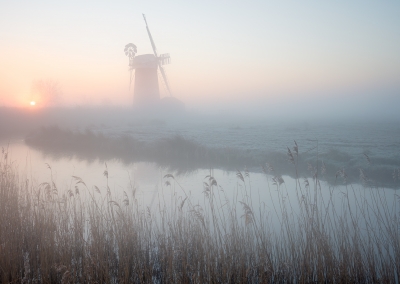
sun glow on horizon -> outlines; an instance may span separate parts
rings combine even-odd
[[[35,101],[31,101],[30,104],[31,106],[35,106],[36,104],[36,102]]]

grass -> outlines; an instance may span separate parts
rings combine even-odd
[[[295,185],[287,188],[284,180],[269,164],[265,168],[267,181],[262,191],[270,197],[269,201],[258,198],[259,192],[252,189],[249,171],[237,172],[238,187],[225,191],[211,175],[206,177],[204,184],[203,201],[195,200],[172,174],[166,175],[163,190],[159,192],[158,205],[152,209],[138,203],[134,186],[120,196],[114,196],[108,184],[108,168],[103,173],[103,186],[87,185],[82,178],[74,176],[72,187],[60,190],[52,180],[37,185],[19,176],[18,171],[8,159],[7,152],[3,150],[0,165],[0,283],[242,283],[296,282],[301,283],[397,283],[400,278],[400,254],[399,197],[395,191],[376,188],[355,188],[348,186],[339,191],[321,186],[319,176],[323,170],[320,165],[310,166],[314,179],[304,179],[296,176]],[[288,155],[297,174],[298,149],[288,150]],[[338,178],[345,178],[344,170]]]

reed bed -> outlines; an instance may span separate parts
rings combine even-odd
[[[82,178],[74,176],[71,188],[59,189],[50,177],[49,181],[36,185],[32,181],[19,177],[17,170],[3,149],[0,167],[0,283],[276,283],[378,283],[398,283],[400,270],[399,197],[396,192],[377,188],[363,188],[363,193],[348,185],[338,199],[335,190],[322,187],[315,167],[314,179],[295,178],[295,188],[287,188],[284,179],[275,173],[271,166],[264,167],[267,177],[264,191],[271,195],[270,206],[258,198],[259,192],[252,189],[249,171],[237,172],[238,186],[230,191],[224,190],[212,176],[205,177],[203,196],[204,200],[194,200],[188,189],[182,188],[172,174],[167,174],[156,205],[151,208],[139,204],[134,187],[115,197],[108,185],[108,168],[104,170],[101,186],[87,185]],[[296,168],[296,155],[289,150],[289,157]],[[346,178],[344,172],[337,178]]]

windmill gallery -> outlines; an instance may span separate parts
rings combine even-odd
[[[137,48],[135,44],[129,43],[125,46],[124,51],[129,58],[130,85],[132,81],[133,70],[135,70],[134,75],[134,107],[141,110],[150,111],[156,110],[160,112],[180,112],[184,110],[184,103],[172,96],[170,88],[163,65],[171,63],[169,54],[162,54],[158,55],[154,41],[151,34],[144,13],[143,16],[146,26],[147,31],[154,54],[144,54],[136,56]],[[161,75],[162,83],[165,84],[166,89],[169,96],[160,99],[159,82],[159,72]]]

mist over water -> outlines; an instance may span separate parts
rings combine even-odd
[[[1,140],[4,147],[12,137],[24,140],[25,145],[55,159],[64,157],[82,160],[103,162],[115,159],[125,165],[141,162],[152,163],[172,172],[187,173],[202,169],[219,169],[233,172],[246,168],[250,171],[261,173],[267,164],[272,166],[279,175],[295,176],[296,172],[293,165],[288,158],[288,149],[293,150],[294,144],[298,144],[298,174],[303,177],[312,177],[315,169],[319,171],[324,167],[324,176],[319,176],[332,184],[343,184],[338,179],[338,172],[345,171],[347,178],[346,183],[360,183],[360,169],[365,172],[371,186],[398,187],[396,174],[400,166],[400,125],[397,120],[385,118],[351,119],[341,117],[310,119],[305,116],[298,119],[288,116],[273,118],[267,115],[235,113],[233,108],[230,112],[202,112],[197,111],[181,113],[139,113],[129,108],[80,108],[18,109],[2,108],[0,129],[2,134]]]
[[[30,185],[32,199],[47,198],[37,203],[50,208],[74,208],[79,202],[83,221],[59,235],[66,236],[80,228],[86,245],[94,241],[90,212],[99,212],[108,218],[100,219],[100,226],[111,223],[115,231],[103,230],[119,236],[117,232],[151,232],[147,239],[140,236],[139,242],[149,241],[148,252],[156,261],[151,270],[156,275],[154,268],[165,264],[158,255],[166,243],[157,241],[164,238],[171,242],[168,251],[175,255],[187,248],[189,256],[198,256],[198,252],[190,250],[198,244],[219,244],[218,240],[224,240],[219,247],[205,250],[219,253],[233,251],[237,257],[237,248],[243,245],[247,256],[271,251],[274,262],[289,264],[290,272],[299,263],[298,259],[311,245],[322,246],[315,254],[333,255],[335,260],[329,267],[339,267],[335,259],[344,259],[362,265],[373,259],[372,271],[378,270],[378,278],[390,267],[387,278],[393,277],[399,253],[397,249],[397,227],[398,190],[400,182],[400,124],[396,121],[331,120],[283,119],[239,115],[186,113],[176,114],[135,114],[132,109],[110,108],[61,108],[36,111],[6,109],[2,114],[0,133],[8,133],[1,138],[3,169],[17,169],[20,173],[22,184]],[[113,249],[115,259],[104,253],[105,261],[121,263],[118,257],[125,251],[130,258],[138,255],[129,241],[135,238],[128,234],[118,243],[105,239],[105,250]],[[197,243],[175,243],[184,239],[174,232],[181,232],[183,226],[196,237],[201,237]],[[142,216],[133,224],[147,224],[142,228],[131,227],[121,216]],[[73,211],[54,211],[55,216],[65,213],[66,219],[77,220]],[[265,258],[254,258],[244,265],[265,264]],[[227,247],[227,242],[236,231],[242,237]],[[292,247],[293,254],[280,259],[288,247]],[[33,206],[39,212],[52,212],[45,207]],[[221,263],[228,265],[237,261],[227,261],[225,257]],[[199,261],[195,260],[193,265],[196,275]],[[202,232],[207,232],[208,240],[201,236]],[[365,274],[372,269],[362,267]],[[301,267],[297,270],[301,275],[305,269]],[[88,203],[97,206],[84,208]],[[313,255],[309,259],[314,261],[318,258]],[[359,243],[363,250],[358,254]],[[297,236],[292,243],[290,236]],[[119,249],[126,244],[128,249]],[[177,263],[183,263],[178,256]],[[73,241],[72,250],[77,246]],[[72,263],[80,263],[73,258]],[[267,247],[259,245],[269,243]]]

